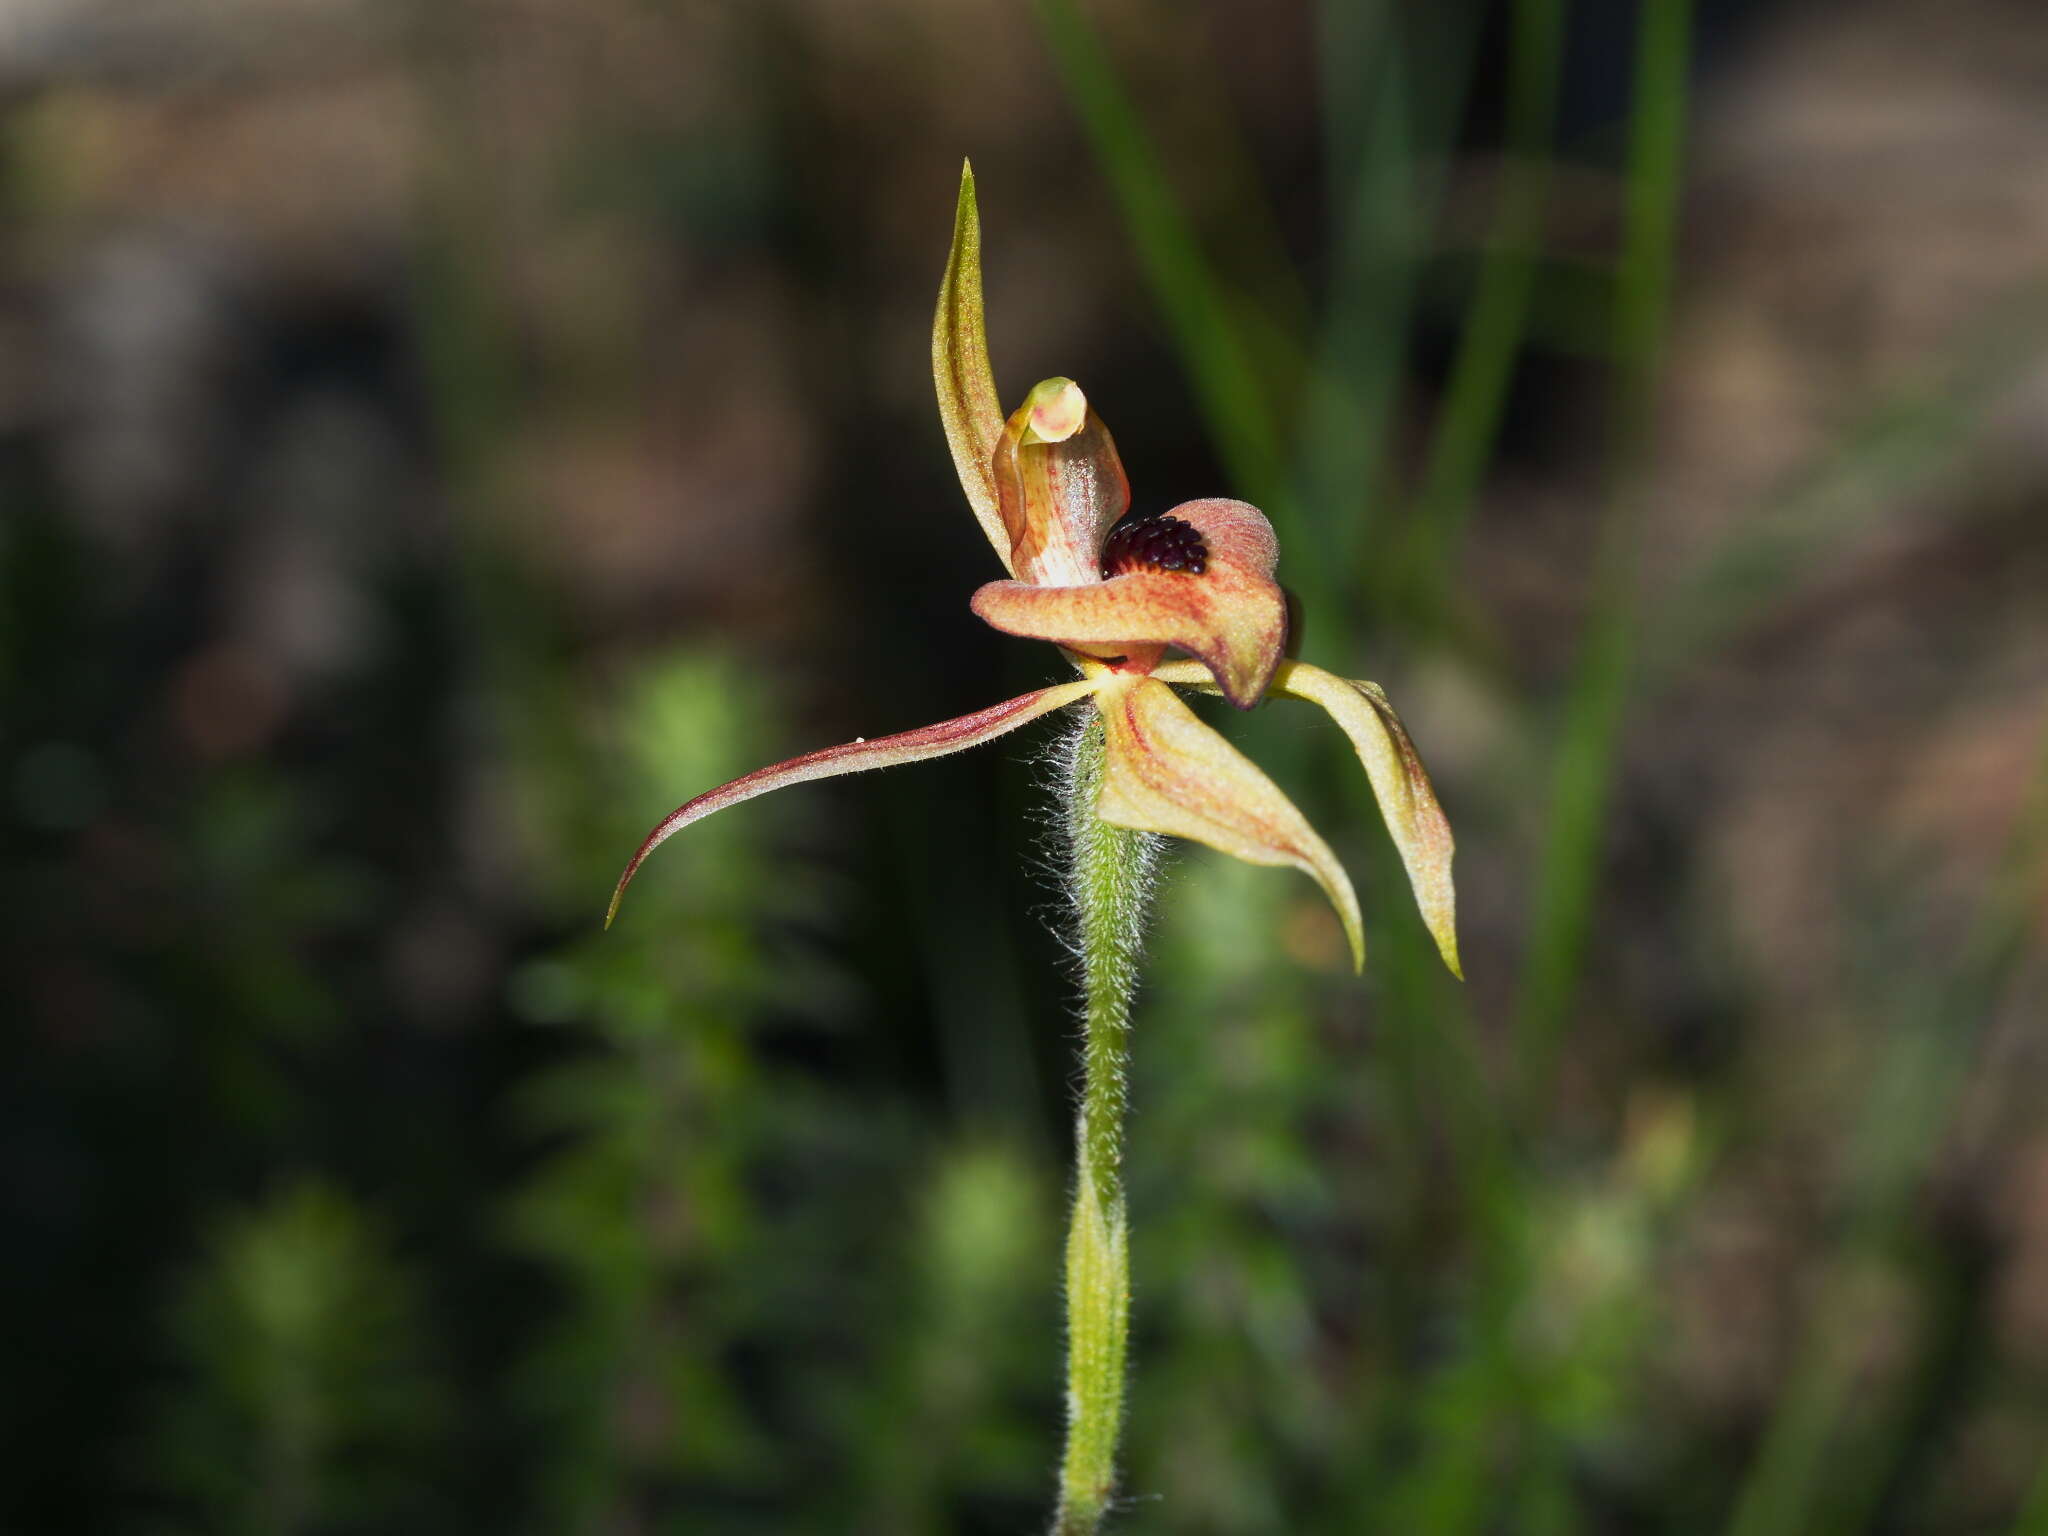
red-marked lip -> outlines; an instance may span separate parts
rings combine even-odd
[[[1173,645],[1209,664],[1230,703],[1245,710],[1257,703],[1282,655],[1286,632],[1285,596],[1271,576],[1277,552],[1269,523],[1257,509],[1237,501],[1211,499],[1181,504],[1169,513],[1126,525],[1139,531],[1124,536],[1126,550],[1179,549],[1184,567],[1195,548],[1202,551],[1201,573],[1145,566],[1072,586],[1001,580],[982,586],[971,599],[973,611],[993,627],[1018,636],[1047,640],[1095,655],[1138,654],[1142,647]]]
[[[1104,541],[1099,566],[1104,579],[1139,570],[1201,575],[1207,571],[1208,547],[1199,530],[1183,519],[1165,513],[1128,514],[1112,527]]]

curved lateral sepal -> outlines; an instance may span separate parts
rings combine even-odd
[[[648,834],[621,875],[606,914],[605,927],[610,927],[629,884],[649,855],[665,841],[694,822],[734,804],[799,783],[939,757],[974,747],[1085,697],[1104,686],[1104,677],[1092,677],[1035,691],[969,715],[890,736],[829,747],[757,770],[696,797],[671,812]]]

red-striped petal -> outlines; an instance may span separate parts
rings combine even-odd
[[[1271,685],[1272,695],[1299,699],[1322,706],[1349,737],[1371,783],[1384,820],[1404,864],[1419,909],[1447,967],[1462,980],[1455,925],[1455,893],[1452,875],[1454,837],[1417,751],[1383,691],[1375,683],[1348,680],[1306,663],[1287,661],[1280,666]],[[1214,688],[1216,681],[1191,662],[1167,662],[1153,674],[1162,683]]]
[[[1111,436],[1077,385],[1063,377],[1040,382],[1009,418],[992,456],[992,471],[1003,522],[1011,540],[1010,570],[1022,582],[1062,586],[1099,580],[1097,562],[1105,533],[1130,505],[1129,485]]]
[[[1317,880],[1342,922],[1356,967],[1363,969],[1365,946],[1358,905],[1348,877],[1330,849],[1288,797],[1253,763],[1188,709],[1168,687],[1152,679],[1123,676],[1102,688],[1095,701],[1105,725],[1105,756],[1097,814],[1110,824],[1190,838],[1252,864],[1294,866]]]

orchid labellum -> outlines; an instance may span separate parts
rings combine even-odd
[[[1457,972],[1450,832],[1419,758],[1381,690],[1284,657],[1288,607],[1273,573],[1279,551],[1265,515],[1242,501],[1204,498],[1161,513],[1131,514],[1128,482],[1109,432],[1080,387],[1064,377],[1041,382],[1007,417],[1000,407],[986,347],[974,183],[963,173],[952,245],[933,326],[933,363],[943,424],[967,499],[1008,574],[973,593],[972,610],[998,631],[1057,644],[1082,675],[958,719],[805,754],[702,793],[660,821],[633,856],[617,885],[607,923],[643,862],[656,847],[698,819],[752,797],[804,781],[944,756],[991,740],[1053,711],[1087,701],[1100,714],[1105,732],[1098,816],[1112,825],[1189,838],[1254,864],[1294,866],[1318,881],[1342,922],[1356,966],[1364,963],[1363,931],[1353,887],[1331,850],[1282,790],[1175,695],[1175,686],[1216,692],[1246,711],[1271,694],[1324,707],[1355,746],[1404,863],[1424,919],[1451,971]]]

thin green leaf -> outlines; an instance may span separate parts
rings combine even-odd
[[[1188,220],[1170,192],[1157,153],[1101,41],[1070,0],[1039,0],[1036,10],[1060,72],[1121,208],[1148,280],[1167,321],[1211,435],[1238,492],[1261,505],[1286,534],[1285,487],[1280,425],[1231,294],[1199,246]]]
[[[1476,288],[1429,451],[1405,553],[1397,565],[1403,584],[1420,585],[1420,601],[1435,602],[1447,584],[1451,565],[1499,431],[1516,362],[1529,323],[1543,215],[1550,184],[1550,150],[1565,32],[1563,0],[1517,0],[1513,14],[1515,37],[1507,103],[1508,141],[1499,197]]]
[[[1546,820],[1552,832],[1540,868],[1515,1038],[1516,1073],[1523,1108],[1540,1101],[1581,970],[1596,897],[1618,742],[1635,679],[1639,620],[1632,597],[1638,469],[1668,313],[1682,168],[1691,19],[1691,0],[1643,0],[1635,69],[1624,246],[1618,277],[1614,321],[1616,437],[1610,474],[1613,488],[1596,557],[1595,598],[1567,702]]]

